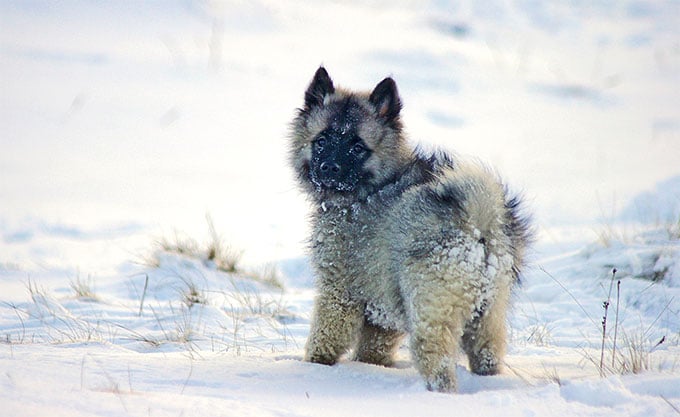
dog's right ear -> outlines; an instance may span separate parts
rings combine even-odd
[[[386,78],[377,85],[369,97],[369,101],[374,105],[379,116],[389,122],[395,121],[399,115],[402,106],[397,89],[396,84],[392,78]]]
[[[310,84],[305,93],[305,109],[308,110],[314,107],[323,105],[325,97],[334,93],[335,89],[332,81],[328,73],[324,67],[319,67],[315,74],[313,79]]]

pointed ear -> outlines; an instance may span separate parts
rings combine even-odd
[[[323,105],[324,99],[327,95],[334,94],[335,90],[333,83],[328,73],[324,67],[319,67],[305,93],[305,109],[310,109],[314,107]]]
[[[386,78],[377,85],[369,97],[369,101],[374,105],[379,116],[390,122],[397,118],[401,109],[401,104],[396,85],[393,79],[388,77]]]

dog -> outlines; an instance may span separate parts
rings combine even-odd
[[[349,351],[355,360],[385,366],[393,365],[395,352],[408,334],[411,357],[429,390],[449,393],[456,390],[456,363],[461,347],[467,356],[471,372],[482,375],[493,375],[500,371],[506,347],[506,317],[512,289],[524,264],[525,252],[531,238],[531,227],[519,197],[511,194],[493,171],[476,162],[468,162],[442,151],[426,152],[408,145],[400,116],[402,106],[395,81],[388,76],[368,92],[356,92],[336,87],[325,68],[319,67],[304,95],[304,106],[297,111],[291,126],[289,162],[301,187],[313,205],[311,237],[309,243],[317,290],[310,332],[305,349],[305,361],[333,365]]]

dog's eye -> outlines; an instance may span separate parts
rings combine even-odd
[[[323,148],[326,144],[326,138],[323,136],[319,136],[314,142],[315,147],[318,149],[319,149]]]
[[[360,155],[364,153],[366,151],[366,147],[364,146],[360,143],[357,143],[353,145],[350,151],[352,153],[356,155]]]

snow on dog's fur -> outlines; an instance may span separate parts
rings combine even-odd
[[[290,160],[300,183],[315,205],[310,243],[318,289],[312,326],[306,349],[306,361],[332,365],[345,353],[353,349],[355,360],[389,366],[404,335],[409,334],[412,357],[428,388],[437,391],[453,391],[456,387],[455,363],[459,346],[467,353],[471,371],[485,375],[498,373],[506,347],[506,314],[512,285],[517,281],[525,247],[530,237],[528,221],[519,214],[520,199],[509,196],[504,186],[490,170],[475,163],[464,162],[444,153],[425,154],[408,146],[402,130],[400,117],[401,103],[394,80],[386,78],[369,93],[336,89],[325,68],[319,68],[305,94],[305,101],[292,124]]]

